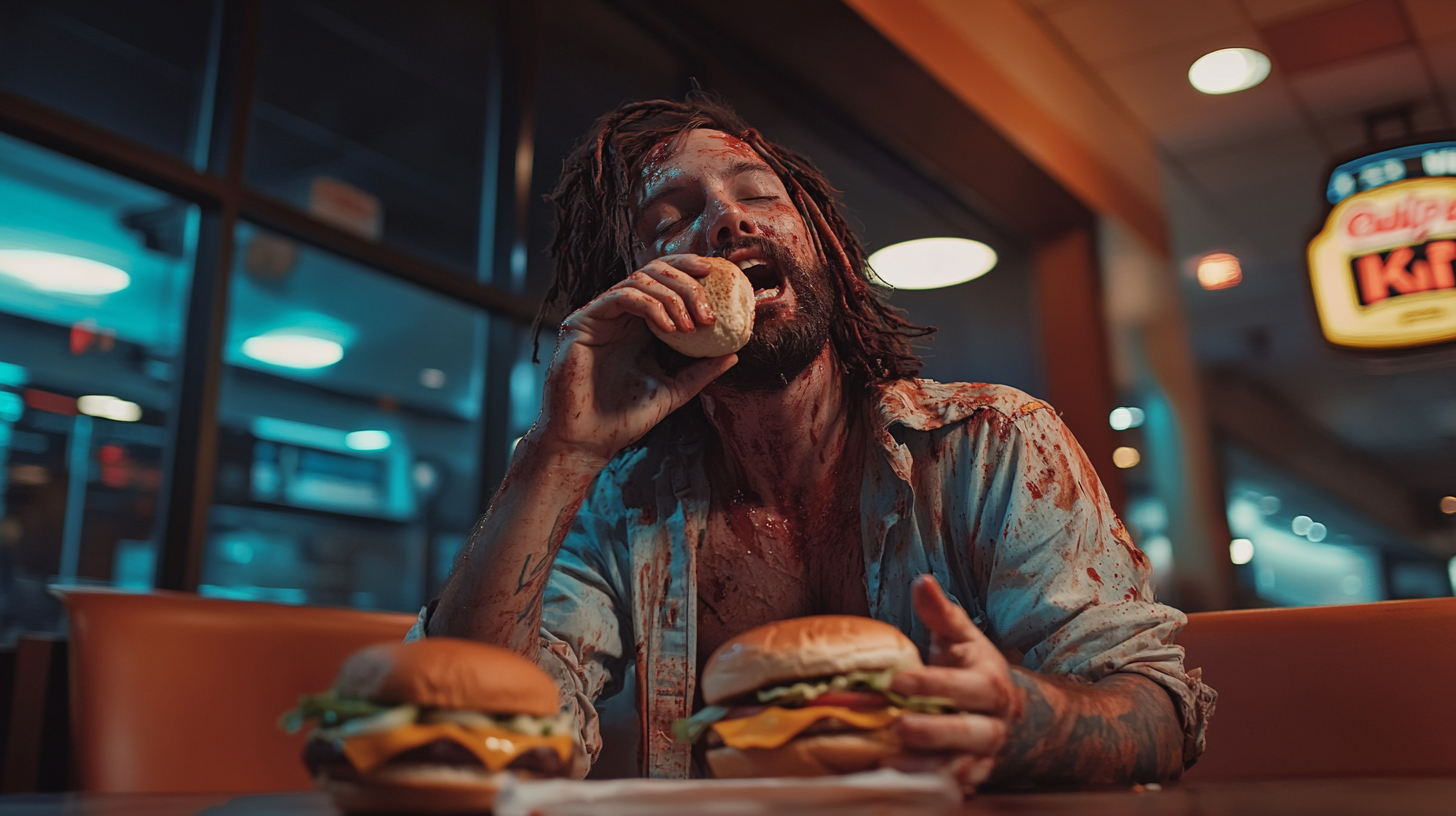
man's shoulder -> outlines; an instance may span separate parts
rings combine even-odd
[[[1056,416],[1054,410],[1046,403],[1013,387],[988,383],[944,383],[927,379],[895,380],[878,386],[877,403],[885,427],[896,423],[919,431],[928,431],[989,416],[996,416],[1015,423],[1040,415]]]

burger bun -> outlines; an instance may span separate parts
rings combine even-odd
[[[726,641],[711,655],[702,673],[701,686],[705,702],[710,705],[719,705],[749,692],[781,684],[857,671],[874,671],[922,666],[916,645],[894,626],[868,617],[845,615],[817,615],[774,622],[752,629]]]
[[[746,344],[752,335],[756,306],[752,285],[737,265],[723,258],[708,257],[701,259],[711,265],[712,271],[705,277],[697,278],[708,304],[717,318],[711,325],[702,325],[689,332],[677,331],[667,333],[649,321],[648,326],[656,336],[669,346],[686,356],[698,358],[718,357],[736,352]]]
[[[892,728],[878,730],[829,733],[796,738],[775,749],[740,749],[725,747],[709,749],[704,755],[715,778],[815,777],[849,774],[871,770],[879,767],[881,761],[898,751],[901,745]]]
[[[314,786],[330,795],[338,809],[347,814],[454,814],[490,812],[507,774],[431,765],[382,767],[360,779],[341,779],[319,776]]]
[[[345,661],[333,686],[336,694],[392,705],[413,704],[421,707],[477,711],[489,714],[555,716],[560,710],[559,692],[552,678],[529,660],[513,652],[476,641],[453,638],[428,638],[410,642],[378,644],[357,652]]]

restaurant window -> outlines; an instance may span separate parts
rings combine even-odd
[[[128,138],[199,164],[207,149],[206,128],[211,119],[213,69],[209,67],[210,47],[222,3],[191,0],[9,0],[0,5],[0,87],[109,129]]]
[[[404,3],[381,0],[267,0],[262,7],[256,92],[252,105],[246,183],[345,230],[413,253],[476,276],[487,117],[492,4],[432,1]]]
[[[484,313],[296,241],[244,223],[238,229],[224,352],[225,372],[220,399],[218,466],[200,592],[208,596],[391,610],[414,610],[438,587],[439,568],[472,527],[480,507],[481,414],[487,317]]]
[[[0,134],[0,642],[9,643],[19,631],[51,631],[59,624],[59,605],[45,592],[48,583],[97,583],[139,588],[152,586],[160,535],[158,509],[182,325],[192,266],[196,208],[153,189]]]
[[[1225,443],[1223,457],[1227,479],[1227,517],[1233,540],[1228,551],[1243,591],[1263,604],[1282,606],[1315,606],[1450,595],[1454,589],[1446,579],[1447,562],[1426,551],[1422,544],[1392,530],[1237,444]]]

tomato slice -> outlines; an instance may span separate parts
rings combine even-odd
[[[840,706],[850,708],[879,708],[888,705],[888,701],[883,695],[872,692],[838,691],[828,691],[814,698],[808,705],[813,706]]]

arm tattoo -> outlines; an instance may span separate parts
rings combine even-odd
[[[1178,715],[1167,692],[1149,679],[1129,673],[1115,673],[1094,684],[1013,668],[1012,681],[1027,695],[1024,710],[1012,724],[991,781],[1000,785],[1117,783],[1148,782],[1175,778],[1181,773],[1183,735]]]

